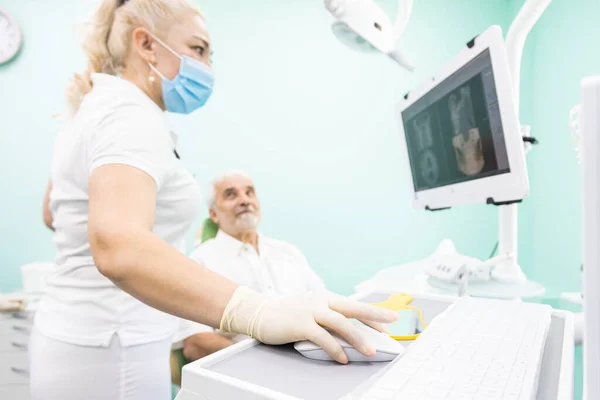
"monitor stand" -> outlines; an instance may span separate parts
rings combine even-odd
[[[468,290],[446,280],[428,279],[428,283],[432,286],[444,290],[452,290],[454,294],[464,292],[476,296],[511,298],[516,297],[530,297],[543,294],[545,290],[541,284],[529,281],[521,269],[517,260],[518,204],[499,205],[499,259],[485,262],[494,266],[491,272],[492,279],[488,281],[464,281],[459,284],[468,285]],[[526,0],[512,23],[505,40],[507,56],[512,79],[514,100],[515,106],[518,114],[520,103],[520,72],[522,55],[525,42],[529,33],[549,4],[551,0]],[[529,126],[521,126],[521,136],[529,136]],[[524,143],[526,153],[531,147],[530,143]]]
[[[518,217],[518,204],[511,204],[509,205],[501,205],[498,210],[499,214],[499,231],[498,254],[505,257],[505,259],[495,264],[492,272],[492,276],[496,281],[508,284],[516,284],[525,282],[527,279],[520,266],[517,259]]]
[[[443,294],[454,296],[468,295],[478,297],[509,299],[527,298],[542,295],[545,290],[543,285],[527,279],[516,262],[516,257],[512,255],[501,255],[485,261],[478,260],[472,257],[458,253],[450,239],[444,239],[433,254],[429,257],[423,260],[424,270],[427,276],[426,281],[430,286]],[[515,269],[515,264],[523,279],[500,280],[495,277],[494,271],[500,266],[512,274]],[[444,266],[445,271],[449,271],[448,276],[444,277],[426,272],[435,270],[438,265]],[[468,279],[468,269],[475,270],[479,277]],[[487,281],[485,279],[487,270]]]

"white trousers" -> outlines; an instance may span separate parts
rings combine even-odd
[[[171,396],[171,389],[169,359],[171,344],[170,340],[129,347],[122,347],[117,336],[114,336],[109,347],[89,347],[70,344],[48,338],[34,328],[30,341],[30,384],[32,400],[169,400]]]

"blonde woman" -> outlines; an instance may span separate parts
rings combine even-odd
[[[31,387],[33,400],[97,399],[162,400],[169,399],[169,350],[177,316],[232,332],[247,334],[272,345],[308,339],[320,345],[340,363],[348,362],[343,350],[324,327],[337,331],[364,354],[374,354],[374,350],[347,319],[354,317],[380,329],[397,317],[394,313],[361,304],[330,293],[310,293],[273,302],[210,271],[183,255],[184,238],[201,202],[197,184],[175,155],[176,138],[169,133],[162,111],[187,114],[202,106],[210,95],[214,81],[210,64],[211,42],[202,15],[184,0],[104,0],[96,11],[83,46],[92,72],[87,86],[79,75],[69,94],[74,113],[68,127],[57,138],[49,187],[47,221],[54,230],[57,270],[47,281],[47,292],[37,313],[31,340]]]

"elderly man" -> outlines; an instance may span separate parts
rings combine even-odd
[[[209,191],[208,202],[210,217],[219,229],[215,238],[205,242],[189,256],[212,270],[239,284],[247,286],[270,297],[288,296],[308,291],[324,289],[324,284],[318,276],[310,267],[302,253],[294,246],[288,243],[270,238],[258,233],[258,228],[261,218],[260,205],[253,182],[244,172],[230,172],[214,180]],[[246,336],[228,337],[206,326],[182,320],[176,340],[183,340],[183,354],[188,361],[192,361],[222,349]]]

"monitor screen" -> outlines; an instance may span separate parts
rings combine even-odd
[[[488,48],[456,72],[437,85],[402,112],[402,116],[415,192],[421,191],[510,172],[508,158],[489,49]]]

